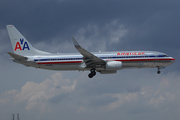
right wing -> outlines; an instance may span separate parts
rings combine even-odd
[[[95,68],[97,65],[101,65],[101,66],[105,65],[106,62],[100,58],[89,52],[80,46],[73,36],[70,37],[72,38],[75,48],[83,55],[83,59],[86,65],[86,67],[90,68],[94,68],[93,67]]]

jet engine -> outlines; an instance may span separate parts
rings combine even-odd
[[[116,61],[109,61],[107,62],[106,63],[106,70],[118,70],[122,69],[122,62]]]

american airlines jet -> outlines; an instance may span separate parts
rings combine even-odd
[[[169,65],[175,62],[175,59],[172,57],[170,57],[166,54],[161,52],[149,51],[126,51],[104,52],[96,52],[92,53],[88,51],[81,47],[75,39],[76,38],[72,37],[72,40],[76,49],[80,52],[78,53],[58,54],[54,54],[47,52],[42,51],[35,49],[19,31],[12,25],[6,25],[7,29],[11,42],[14,53],[8,52],[8,54],[12,57],[13,61],[24,65],[29,67],[29,66],[37,68],[45,69],[50,70],[78,70],[80,71],[89,70],[90,72],[88,76],[91,78],[96,75],[96,72],[100,72],[102,74],[112,74],[117,72],[117,70],[125,69],[130,68],[157,68],[157,73],[160,74],[160,69],[164,68]]]

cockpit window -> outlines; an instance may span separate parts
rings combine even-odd
[[[164,55],[162,56],[167,57],[169,55]]]

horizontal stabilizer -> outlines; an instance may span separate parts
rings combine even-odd
[[[27,60],[27,57],[25,57],[20,55],[14,54],[16,53],[7,52],[9,55],[15,59],[22,60]]]

